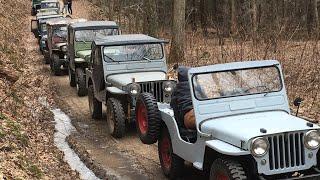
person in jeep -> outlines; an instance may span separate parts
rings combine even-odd
[[[171,103],[171,107],[173,107],[174,113],[175,118],[179,126],[188,129],[194,129],[196,128],[195,117],[193,108],[191,95],[189,83],[188,78],[188,71],[190,68],[184,66],[180,66],[177,70],[178,74],[178,82],[174,91],[173,91]]]

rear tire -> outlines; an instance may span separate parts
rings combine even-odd
[[[71,87],[75,87],[76,85],[76,79],[75,74],[71,68],[69,66],[68,69],[68,73],[69,79],[69,83]]]
[[[161,125],[161,117],[160,112],[158,108],[157,101],[152,94],[148,93],[142,93],[138,98],[136,106],[136,128],[141,141],[145,144],[152,144],[157,142],[159,138]]]
[[[95,97],[94,94],[94,90],[93,85],[90,85],[88,89],[88,96],[89,108],[92,119],[101,119],[102,115],[102,102],[98,101]]]
[[[52,64],[52,68],[54,75],[58,76],[61,75],[61,66],[59,56],[57,54],[53,54]]]
[[[112,136],[116,138],[121,138],[124,136],[125,132],[126,123],[125,119],[125,115],[121,102],[117,99],[113,98],[109,98],[107,101],[107,123],[109,131]]]
[[[86,82],[84,70],[81,68],[76,68],[76,74],[77,84],[76,82],[77,92],[78,96],[83,97],[81,96],[86,96],[87,94]]]
[[[167,128],[166,127],[162,128],[162,129],[160,137],[158,141],[158,150],[159,158],[162,170],[166,177],[170,179],[175,179],[181,176],[182,172],[184,168],[184,160],[178,156],[173,153],[171,138]]]
[[[244,169],[241,164],[235,161],[231,160],[224,159],[218,158],[213,163],[211,167],[210,174],[210,180],[225,180],[223,179],[232,180],[247,180],[247,177],[245,172]]]

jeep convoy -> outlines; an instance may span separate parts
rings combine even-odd
[[[90,119],[103,119],[107,121],[107,130],[113,137],[118,138],[124,137],[128,126],[135,125],[140,141],[148,145],[157,143],[159,159],[163,173],[170,179],[177,179],[183,172],[185,162],[190,163],[194,168],[209,173],[209,179],[214,180],[236,180],[295,179],[320,178],[320,127],[292,114],[290,110],[282,70],[279,62],[275,60],[251,61],[212,65],[187,69],[184,75],[178,69],[178,77],[183,77],[184,81],[169,80],[166,60],[165,47],[167,41],[141,34],[134,34],[122,35],[117,24],[112,21],[87,21],[83,19],[74,19],[60,15],[60,8],[56,0],[32,0],[32,14],[37,16],[31,23],[31,29],[39,40],[39,46],[55,75],[62,75],[62,69],[68,69],[70,86],[77,87],[78,96],[88,95],[88,107],[91,115]],[[191,109],[186,117],[194,121],[194,129],[185,127],[186,114],[183,107],[186,102]],[[175,102],[179,93],[185,99]],[[185,91],[177,92],[181,85],[185,86]],[[300,98],[293,103],[298,106],[302,103]],[[106,106],[106,117],[103,116],[103,106]]]

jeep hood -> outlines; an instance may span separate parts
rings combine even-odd
[[[57,48],[59,48],[68,44],[65,42],[61,42],[63,43],[56,43],[55,46]]]
[[[85,59],[86,56],[91,55],[91,50],[85,50],[81,51],[77,51],[76,56],[80,58]]]
[[[248,143],[249,140],[255,137],[286,132],[296,131],[300,131],[314,129],[318,129],[319,127],[317,124],[312,127],[307,127],[307,121],[300,118],[293,116],[282,111],[274,111],[270,112],[266,112],[241,115],[220,118],[204,121],[201,126],[201,131],[210,134],[215,138],[234,145],[241,148],[241,142]],[[268,132],[264,133],[260,132],[261,127]],[[246,146],[242,148],[246,148]]]
[[[118,86],[116,87],[124,86],[132,82],[133,77],[135,80],[135,82],[140,82],[155,81],[166,80],[166,73],[162,72],[137,72],[139,73],[134,73],[116,74],[108,76],[107,81],[113,84],[113,86]]]

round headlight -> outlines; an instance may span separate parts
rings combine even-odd
[[[163,90],[168,93],[170,93],[174,90],[175,86],[175,83],[171,81],[167,81],[163,83]]]
[[[67,52],[67,46],[62,46],[61,49],[63,52]]]
[[[312,131],[309,131],[305,134],[304,141],[305,146],[309,149],[315,149],[319,148],[320,142],[320,134],[319,132],[315,130],[310,130]]]
[[[133,96],[135,96],[139,94],[141,90],[140,85],[135,83],[131,83],[133,84],[129,84],[127,88],[129,94]]]
[[[268,151],[269,147],[269,143],[267,139],[259,137],[259,138],[254,139],[251,144],[251,152],[254,156],[259,157],[261,157],[265,155]]]

